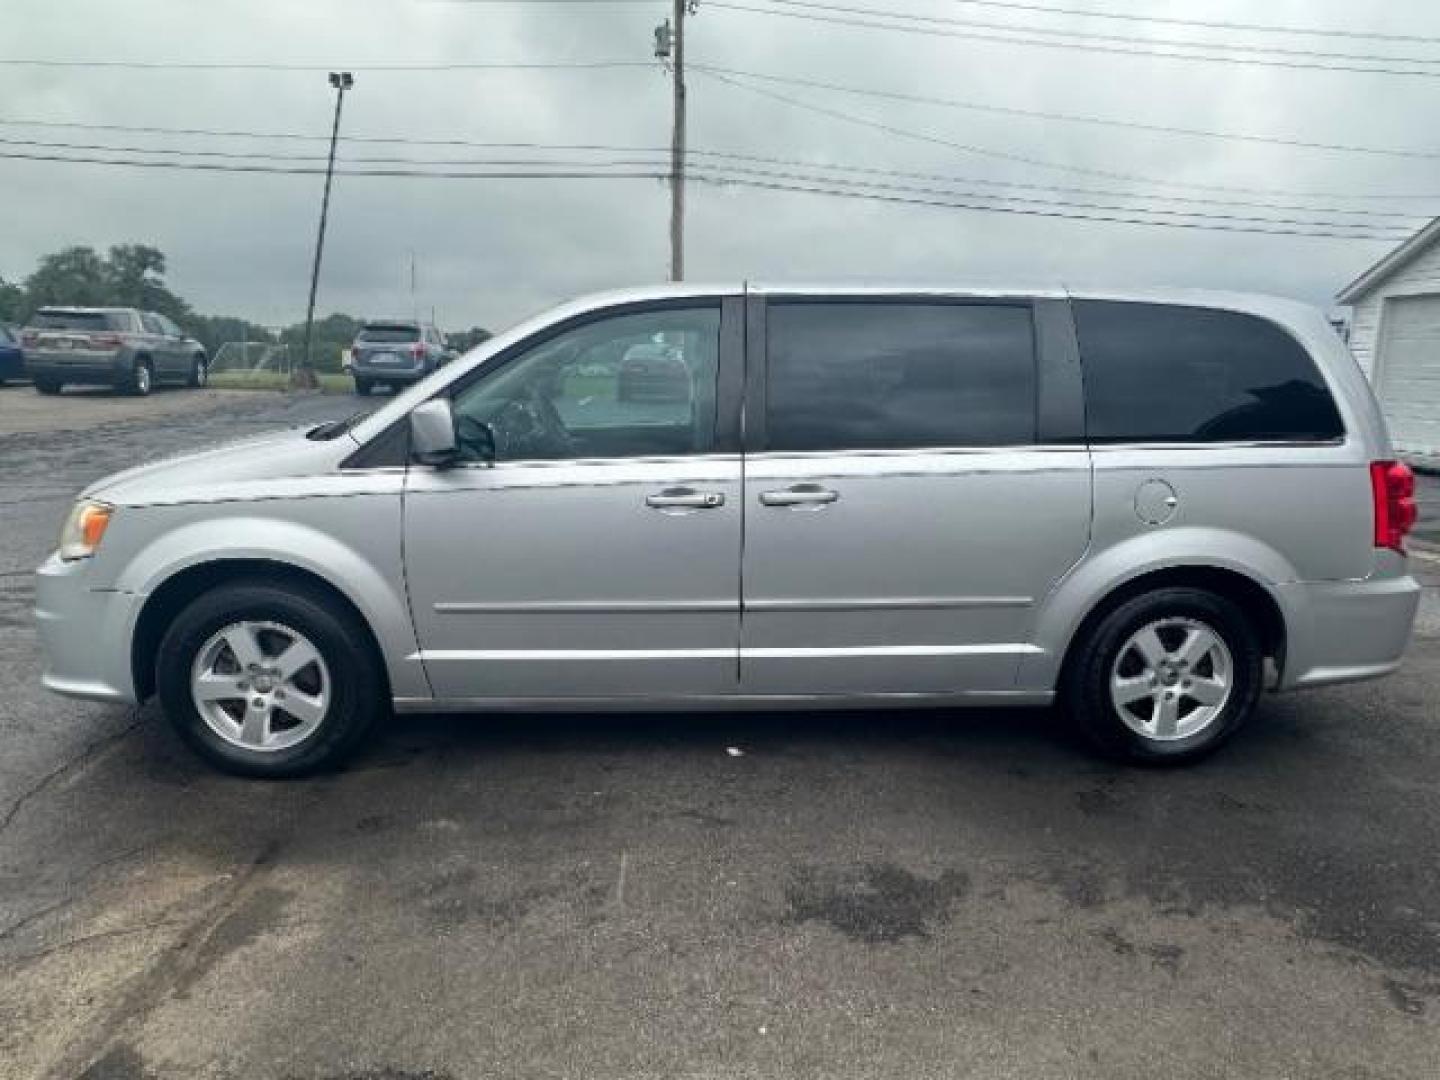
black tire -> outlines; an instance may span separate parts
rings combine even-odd
[[[1094,745],[1109,756],[1141,764],[1179,765],[1204,757],[1226,742],[1253,714],[1263,685],[1264,655],[1258,634],[1244,612],[1227,598],[1198,588],[1163,588],[1131,598],[1100,619],[1077,644],[1062,685],[1062,700],[1081,730]],[[1209,724],[1185,737],[1162,740],[1135,731],[1122,719],[1119,707],[1112,703],[1111,679],[1123,648],[1145,626],[1168,619],[1182,619],[1202,623],[1218,636],[1231,656],[1231,692]]]
[[[142,358],[134,362],[130,375],[121,389],[133,396],[148,396],[154,388],[154,372],[152,364],[148,359]]]
[[[256,583],[235,583],[207,592],[188,605],[171,624],[158,648],[155,683],[164,712],[187,745],[210,764],[226,772],[250,777],[278,779],[300,776],[335,767],[348,757],[389,710],[382,661],[365,629],[354,616],[321,589],[300,584],[282,587]],[[281,750],[251,750],[223,739],[201,716],[191,695],[191,671],[201,650],[222,628],[242,620],[276,623],[299,632],[314,644],[330,674],[331,702],[317,728],[300,742]]]
[[[204,356],[196,356],[193,361],[186,385],[191,388],[203,388],[207,382],[208,374],[208,366]]]
[[[354,393],[360,396],[366,396],[370,395],[373,385],[371,380],[358,377],[354,378]]]
[[[49,395],[56,395],[60,394],[63,388],[63,383],[54,379],[36,377],[34,380],[34,387],[38,393]]]

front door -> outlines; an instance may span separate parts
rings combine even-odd
[[[1030,652],[1034,609],[1087,548],[1090,511],[1090,461],[1079,435],[1078,367],[1074,355],[1042,359],[1041,340],[1073,340],[1062,302],[1045,301],[1046,322],[1032,303],[871,297],[845,300],[772,297],[756,314],[747,403],[747,435],[757,451],[747,455],[741,689],[754,694],[892,694],[1013,691],[1020,659]],[[1055,319],[1064,320],[1064,335],[1051,335]]]
[[[743,311],[738,297],[660,303],[617,310],[561,326],[487,363],[477,377],[458,383],[452,398],[464,463],[447,469],[410,465],[405,494],[405,569],[424,665],[436,696],[443,699],[610,698],[734,693],[737,684],[742,490],[737,428]],[[736,392],[718,392],[731,369]]]

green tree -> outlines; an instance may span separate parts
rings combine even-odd
[[[110,298],[110,282],[105,261],[92,247],[74,246],[42,257],[36,269],[25,282],[26,302],[30,310],[46,305],[105,305]]]
[[[346,314],[336,312],[316,320],[313,326],[312,347],[316,371],[335,372],[340,370],[342,351],[351,345],[364,323]],[[301,363],[304,339],[304,323],[300,322],[286,328],[281,333],[281,341],[290,346],[291,362],[297,366]]]
[[[0,322],[21,323],[27,313],[26,308],[25,292],[20,286],[6,282],[0,277]]]
[[[450,347],[461,353],[465,352],[493,336],[491,332],[481,327],[473,327],[469,330],[451,333],[447,335],[447,341]]]
[[[112,245],[104,262],[104,273],[109,285],[108,303],[118,306],[135,307],[160,313],[183,325],[191,324],[193,313],[188,303],[171,291],[165,283],[166,257],[158,248],[143,244]]]

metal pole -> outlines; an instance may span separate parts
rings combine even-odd
[[[673,117],[671,173],[671,216],[670,227],[671,261],[670,276],[672,281],[684,281],[684,203],[686,136],[686,90],[684,72],[684,36],[685,20],[690,0],[673,0],[674,35],[673,56]]]
[[[328,78],[337,93],[317,238],[314,256],[307,309],[301,363],[292,380],[294,385],[308,390],[318,386],[312,355],[312,336],[315,304],[325,236],[337,143],[345,91],[353,85],[353,76],[350,72],[331,73]]]

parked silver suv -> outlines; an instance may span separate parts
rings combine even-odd
[[[138,395],[147,395],[155,385],[166,382],[194,387],[205,385],[209,361],[202,345],[161,314],[126,308],[45,307],[36,312],[21,335],[26,365],[37,391],[57,395],[66,384],[100,384]]]
[[[1402,546],[1416,513],[1409,470],[1396,463],[1368,383],[1321,313],[1293,303],[1253,296],[1045,291],[853,290],[669,286],[580,300],[491,340],[365,418],[262,439],[122,472],[84,491],[39,577],[37,606],[50,689],[125,704],[157,694],[183,738],[218,767],[262,777],[295,774],[340,760],[388,710],[1064,704],[1077,725],[1105,750],[1146,763],[1187,761],[1217,747],[1253,713],[1262,688],[1293,689],[1385,675],[1401,662],[1419,598]],[[623,401],[616,384],[625,357],[638,345],[662,345],[688,372],[684,402]]]
[[[412,321],[368,322],[358,334],[351,348],[349,364],[356,394],[365,396],[377,385],[394,388],[416,382],[453,360],[456,354],[449,348],[439,330],[430,324]]]

